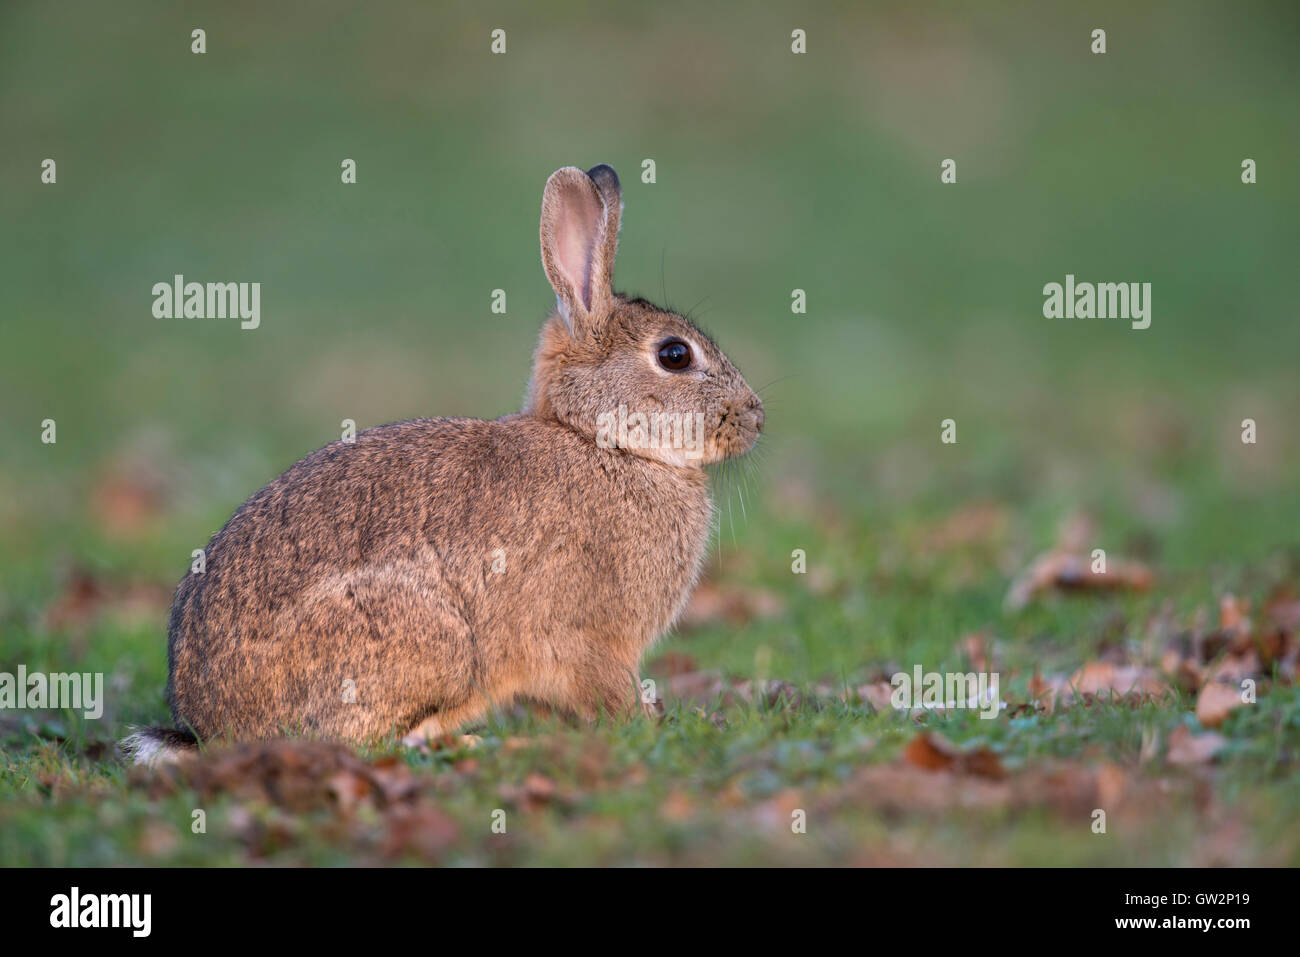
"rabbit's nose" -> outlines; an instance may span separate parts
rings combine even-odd
[[[756,395],[752,395],[745,409],[752,416],[755,430],[761,432],[765,422],[765,411],[761,401]]]

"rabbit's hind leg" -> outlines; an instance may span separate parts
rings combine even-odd
[[[423,719],[403,737],[402,743],[409,747],[427,747],[429,743],[445,735],[453,733],[464,725],[482,717],[488,711],[488,702],[477,695],[472,699],[447,710],[441,710]]]
[[[306,724],[327,735],[359,741],[409,731],[426,719],[449,731],[480,712],[480,666],[473,636],[454,595],[433,569],[404,563],[367,567],[324,579],[294,607],[292,626],[283,628],[293,636],[295,677],[301,686],[297,699],[306,699]]]

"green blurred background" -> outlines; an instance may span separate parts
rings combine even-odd
[[[922,518],[988,499],[1014,508],[1025,558],[1076,507],[1100,514],[1105,542],[1146,552],[1164,571],[1197,579],[1186,604],[1208,600],[1252,563],[1296,546],[1300,526],[1296,293],[1300,14],[1294,4],[986,4],[686,4],[5,3],[0,9],[0,579],[8,656],[48,649],[39,618],[72,567],[171,587],[198,548],[246,496],[353,419],[362,427],[423,415],[497,416],[519,407],[537,330],[553,300],[537,259],[540,188],[557,166],[611,163],[623,177],[626,206],[616,285],[694,312],[766,397],[769,423],[755,470],[720,489],[722,551],[749,557],[752,577],[787,582],[792,547],[833,568],[851,595],[773,633],[776,666],[795,678],[840,671],[995,621],[1010,564],[899,604],[893,540]],[[1145,332],[1116,320],[1044,320],[1041,288],[1070,272],[1081,280],[1151,282],[1154,320]],[[234,320],[155,320],[150,287],[179,273],[198,281],[261,281],[262,327],[242,332]],[[140,708],[160,714],[164,620],[158,615],[129,647],[150,680]],[[722,634],[708,659],[748,663],[753,648]],[[957,419],[958,445],[939,444],[939,421]],[[1258,421],[1259,445],[1239,443],[1242,418]],[[1258,162],[1258,185],[1240,183],[1242,158]],[[1108,53],[1089,52],[1092,28],[1107,29]],[[340,184],[342,159],[357,160],[358,184]],[[808,314],[791,314],[791,289],[807,290]],[[507,30],[507,54],[488,52],[492,29]],[[57,420],[57,445],[39,442],[42,419]],[[39,182],[43,158],[57,160],[57,185]],[[957,185],[939,183],[944,158],[957,160]],[[207,30],[207,54],[189,52],[194,27]],[[808,53],[790,53],[793,28],[807,30]],[[507,315],[489,311],[494,288],[508,292]],[[641,183],[642,159],[656,161],[657,183]]]

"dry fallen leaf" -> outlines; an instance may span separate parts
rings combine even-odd
[[[922,732],[909,741],[902,753],[902,761],[915,767],[936,771],[950,771],[998,780],[1006,775],[999,758],[992,750],[983,747],[967,751],[956,748],[951,742],[936,733]]]
[[[974,671],[987,673],[997,669],[991,668],[992,654],[992,640],[984,631],[965,635],[959,644],[959,649],[968,659]]]
[[[1160,699],[1173,694],[1172,688],[1152,669],[1103,661],[1095,661],[1086,664],[1068,678],[1054,676],[1045,678],[1035,673],[1028,683],[1029,694],[1042,709],[1051,712],[1057,708],[1077,703],[1088,706],[1096,702],[1109,703],[1113,701],[1134,706],[1150,699]]]
[[[380,809],[415,798],[420,789],[419,783],[403,760],[395,755],[370,764],[342,744],[297,740],[279,740],[212,747],[183,762],[157,770],[132,768],[133,777],[158,789],[186,784],[205,796],[226,793],[243,800],[259,800],[298,813],[331,807],[346,814],[364,802]]]
[[[941,746],[936,737],[923,732],[910,740],[903,750],[902,757],[907,764],[928,770],[950,770],[956,762],[956,751],[945,742]]]
[[[1288,633],[1300,632],[1300,600],[1292,596],[1289,592],[1279,591],[1272,596],[1264,607],[1265,616],[1277,627]]]
[[[503,799],[518,805],[527,811],[535,811],[552,802],[563,799],[555,782],[551,779],[537,772],[530,772],[521,785],[503,785],[500,790]]]
[[[1048,590],[1073,591],[1129,590],[1143,591],[1149,588],[1154,578],[1150,569],[1140,562],[1118,558],[1108,558],[1105,572],[1093,572],[1091,556],[1058,550],[1052,550],[1038,557],[1011,585],[1005,603],[1008,610],[1015,611],[1024,607],[1037,595]]]
[[[1111,693],[1120,696],[1133,694],[1157,697],[1169,694],[1169,686],[1150,669],[1135,666],[1119,665],[1108,662],[1088,662],[1070,678],[1069,684],[1077,693],[1101,696]]]
[[[1092,551],[1098,538],[1095,523],[1089,515],[1080,512],[1069,516],[1063,523],[1055,546],[1037,557],[1020,576],[1013,581],[1005,601],[1005,607],[1011,611],[1019,610],[1040,593],[1051,590],[1068,591],[1099,590],[1145,590],[1150,587],[1153,577],[1149,568],[1141,562],[1113,556],[1107,556],[1104,571],[1093,571]]]
[[[1261,676],[1263,668],[1259,655],[1252,647],[1244,652],[1228,654],[1211,665],[1205,672],[1206,683],[1221,682],[1239,686],[1243,679]]]
[[[386,829],[380,852],[390,858],[413,854],[425,860],[435,860],[460,837],[455,821],[438,808],[427,804],[395,807],[383,817]]]
[[[1240,689],[1232,685],[1213,682],[1202,687],[1197,700],[1196,715],[1201,724],[1207,728],[1215,728],[1221,725],[1231,712],[1244,704]]]
[[[856,695],[860,701],[870,704],[873,709],[878,712],[888,712],[894,709],[892,699],[895,688],[889,681],[878,681],[867,684],[861,685],[856,688]]]
[[[1185,725],[1181,724],[1170,734],[1166,759],[1172,765],[1191,765],[1207,763],[1227,744],[1227,739],[1216,733],[1193,734]]]
[[[1220,627],[1223,631],[1244,634],[1249,634],[1251,627],[1248,615],[1249,609],[1249,603],[1238,599],[1230,592],[1220,597]]]
[[[1187,692],[1195,692],[1205,681],[1204,669],[1192,655],[1189,641],[1174,640],[1167,643],[1161,655],[1160,668],[1172,681],[1176,686]]]
[[[660,812],[664,819],[676,823],[680,823],[690,819],[694,812],[694,805],[688,795],[683,791],[675,789],[667,795],[660,807]]]
[[[1023,810],[1045,808],[1074,823],[1087,822],[1094,808],[1105,808],[1110,818],[1138,822],[1164,814],[1172,802],[1204,806],[1210,799],[1209,783],[1194,775],[1154,776],[1131,774],[1115,764],[1090,765],[1079,761],[1049,761],[1042,765],[1011,772],[998,781],[949,769],[922,768],[903,762],[863,766],[841,790],[825,797],[816,808],[819,814],[844,805],[875,807],[888,814],[911,818],[928,816],[948,821],[953,813],[999,809]]]

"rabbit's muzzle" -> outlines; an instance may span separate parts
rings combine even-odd
[[[713,438],[713,461],[719,461],[744,454],[754,446],[765,423],[765,413],[761,402],[756,395],[751,394],[747,399],[740,401],[728,401],[722,405]]]

